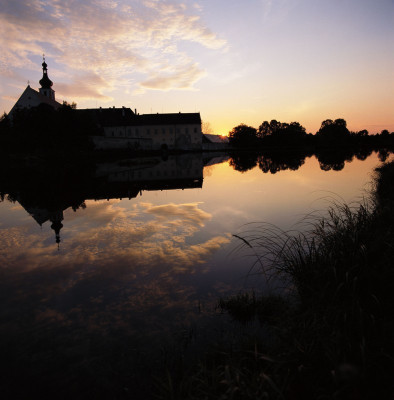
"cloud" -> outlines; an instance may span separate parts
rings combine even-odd
[[[101,93],[106,89],[110,89],[111,85],[107,82],[99,75],[93,72],[93,73],[83,75],[85,76],[75,77],[72,83],[67,84],[63,83],[57,83],[56,88],[63,96],[68,97],[72,97],[73,99],[86,98],[90,98],[99,99],[105,101],[113,100],[112,98]]]
[[[203,68],[187,54],[187,46],[179,47],[181,43],[198,44],[207,49],[216,50],[223,48],[226,43],[201,22],[199,11],[194,5],[187,6],[174,0],[154,1],[108,1],[88,0],[84,1],[72,0],[32,0],[28,2],[21,0],[4,0],[0,12],[0,75],[7,76],[16,68],[26,68],[37,70],[36,62],[32,62],[32,57],[45,52],[49,66],[54,65],[53,60],[61,66],[69,82],[56,82],[56,89],[59,95],[68,95],[72,92],[80,98],[110,99],[105,93],[121,84],[130,84],[129,75],[138,76],[139,82],[135,82],[136,88],[161,90],[182,89],[192,89],[195,84],[205,73]]]
[[[172,71],[154,75],[149,79],[144,81],[139,84],[141,88],[150,89],[160,90],[183,89],[192,89],[194,83],[198,81],[198,80],[207,73],[205,71],[201,70],[197,64],[187,65]]]

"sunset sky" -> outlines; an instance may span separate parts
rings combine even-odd
[[[371,134],[386,129],[394,132],[394,0],[204,0],[200,1],[154,0],[2,0],[0,8],[0,112],[9,111],[30,80],[32,88],[38,89],[42,71],[42,54],[45,53],[49,77],[53,82],[57,100],[75,101],[79,108],[122,106],[136,108],[139,113],[174,112],[200,112],[203,121],[210,123],[215,134],[226,134],[236,125],[243,123],[257,127],[265,120],[277,119],[283,122],[299,121],[310,132],[315,133],[324,119],[344,118],[351,130],[367,129]]]

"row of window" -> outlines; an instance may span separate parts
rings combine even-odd
[[[120,178],[143,178],[147,179],[149,177],[175,177],[186,176],[186,177],[190,176],[197,177],[201,174],[201,170],[196,169],[192,172],[191,169],[186,170],[178,169],[177,171],[173,170],[169,171],[163,170],[164,171],[158,170],[149,171],[149,173],[142,173],[139,171],[128,171],[118,172],[114,174],[115,177]]]
[[[175,128],[169,127],[171,128],[153,128],[155,129],[148,128],[144,129],[134,128],[122,128],[115,130],[115,127],[110,131],[112,136],[120,136],[135,137],[139,137],[140,133],[148,135],[155,134],[153,135],[166,134],[174,134],[174,130],[176,134],[186,133],[184,134],[189,134],[190,131],[188,127],[182,128],[184,129],[179,128]],[[198,128],[194,126],[193,133],[198,133]]]

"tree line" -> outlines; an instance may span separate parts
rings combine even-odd
[[[14,152],[16,150],[32,153],[36,152],[40,153],[67,154],[72,155],[77,153],[91,150],[93,145],[90,139],[90,135],[94,135],[101,134],[100,130],[94,122],[87,116],[83,114],[75,112],[76,104],[65,102],[56,110],[52,107],[44,103],[36,107],[19,109],[13,112],[12,119],[5,112],[0,119],[0,135],[2,146],[2,151]]]
[[[257,128],[243,124],[234,127],[229,133],[229,141],[232,146],[243,148],[251,148],[272,146],[291,147],[298,146],[302,147],[309,146],[325,146],[350,145],[348,146],[361,145],[377,146],[386,145],[394,145],[394,132],[389,133],[389,130],[383,130],[379,133],[371,136],[367,130],[362,130],[358,132],[351,132],[347,127],[347,122],[343,119],[339,118],[334,120],[328,119],[324,120],[316,134],[306,133],[306,129],[300,123],[296,122],[287,123],[275,120],[265,121]]]

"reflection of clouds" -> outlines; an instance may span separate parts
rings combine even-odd
[[[89,202],[89,206],[84,209],[80,209],[75,212],[69,210],[66,217],[67,221],[77,221],[79,227],[84,226],[96,226],[98,227],[106,225],[118,218],[123,218],[131,214],[129,213],[126,214],[126,210],[121,207],[116,207],[120,202],[120,200],[113,199],[109,201],[101,201]]]
[[[175,217],[180,221],[187,221],[195,224],[201,227],[204,226],[205,221],[211,218],[211,215],[198,208],[198,203],[193,203],[177,205],[172,203],[172,204],[163,205],[159,206],[152,206],[148,204],[144,204],[146,207],[146,212],[156,215],[165,220],[171,217]]]
[[[19,267],[23,269],[27,267],[30,269],[52,264],[79,265],[98,263],[112,265],[117,264],[139,266],[165,265],[173,267],[180,271],[203,262],[223,245],[229,242],[229,237],[225,236],[212,237],[201,243],[187,244],[186,240],[202,228],[212,216],[199,208],[199,203],[154,205],[145,202],[127,209],[117,200],[108,201],[88,202],[86,210],[79,210],[75,213],[70,210],[65,213],[64,227],[61,233],[62,240],[60,253],[56,251],[56,245],[47,246],[41,234],[29,234],[26,228],[15,228],[1,231],[1,252],[2,260]],[[141,218],[146,214],[151,219]]]
[[[135,265],[150,264],[163,264],[175,266],[179,269],[203,262],[210,254],[219,249],[221,245],[228,242],[228,238],[223,236],[209,239],[203,243],[187,245],[185,239],[191,236],[202,228],[205,222],[211,218],[209,214],[200,209],[198,203],[182,204],[169,204],[157,206],[147,203],[141,203],[137,209],[127,210],[123,208],[115,207],[111,204],[104,204],[104,208],[99,205],[92,213],[94,226],[74,235],[71,244],[73,248],[73,252],[65,255],[73,257],[72,253],[84,254],[90,261],[99,258],[101,262],[112,263],[116,260],[124,262],[131,259]],[[107,224],[97,229],[94,215],[96,211],[105,213]],[[154,218],[149,220],[140,220],[136,217],[141,213],[148,214]],[[92,205],[88,204],[87,210]]]
[[[8,229],[0,229],[0,270],[2,274],[0,289],[12,293],[3,305],[13,315],[18,315],[22,307],[33,321],[32,329],[46,330],[63,327],[83,326],[86,332],[105,332],[126,329],[129,335],[166,335],[173,326],[185,324],[186,318],[198,318],[199,283],[189,279],[192,274],[202,275],[205,271],[204,262],[231,240],[226,234],[205,238],[190,244],[191,237],[202,229],[212,215],[200,209],[201,203],[155,205],[148,203],[136,203],[112,201],[87,201],[87,209],[65,212],[64,227],[61,233],[62,239],[59,252],[54,241],[54,234],[46,222],[42,234],[25,226]],[[13,329],[21,333],[18,320],[13,321]],[[215,294],[204,294],[205,298],[212,295],[215,302]]]

